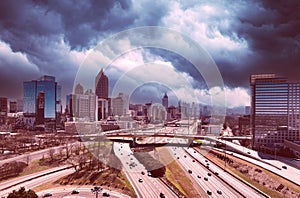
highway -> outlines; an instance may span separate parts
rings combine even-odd
[[[205,197],[226,197],[230,198],[237,197],[243,197],[233,189],[233,188],[226,184],[222,181],[208,169],[207,168],[203,166],[191,157],[191,156],[184,152],[180,155],[178,160],[178,156],[177,152],[181,152],[182,148],[176,147],[172,147],[170,150],[172,155],[176,158],[178,163],[183,167],[183,170],[186,170],[188,174],[190,169],[190,171],[193,171],[189,174],[191,179],[195,185],[194,188],[201,194],[198,196]]]
[[[6,163],[14,161],[21,161],[26,163],[27,161],[28,156],[29,158],[29,162],[31,162],[40,159],[44,156],[48,156],[49,154],[49,150],[52,149],[56,152],[55,153],[59,152],[60,149],[65,147],[65,145],[63,145],[61,146],[53,147],[41,150],[36,151],[29,153],[24,154],[11,158],[10,158],[0,161],[0,166]],[[76,142],[69,145],[69,146],[73,145],[77,145],[81,143],[78,142]]]
[[[0,183],[0,197],[6,196],[11,192],[14,190],[18,190],[20,187],[24,187],[28,189],[35,187],[48,182],[70,174],[76,171],[73,168],[67,169],[52,173],[53,174],[46,174],[45,176],[45,173],[49,173],[62,168],[54,168],[46,171],[43,171],[29,175],[12,179],[4,182]]]
[[[43,197],[45,193],[50,193],[53,195],[50,197],[55,198],[82,198],[86,197],[89,198],[96,197],[96,194],[91,191],[91,188],[82,188],[78,187],[80,188],[59,188],[44,190],[46,191],[37,192],[37,194],[39,197]],[[112,198],[120,198],[118,197],[125,198],[130,198],[130,196],[113,191],[107,190],[108,189],[104,189],[98,193],[98,197],[102,197],[102,195],[104,192],[108,192]],[[80,192],[77,194],[72,194],[73,189],[74,190],[78,190]]]
[[[190,155],[191,155],[199,162],[204,166],[208,164],[209,164],[209,169],[212,173],[217,173],[219,178],[220,178],[225,181],[235,189],[238,189],[241,194],[246,196],[247,197],[266,197],[260,193],[259,193],[248,185],[241,181],[236,178],[225,171],[221,168],[216,165],[212,162],[210,161],[194,149],[190,148],[184,150]]]
[[[56,180],[64,176],[74,173],[74,169],[69,169],[58,171],[67,167],[60,167],[58,168],[54,168],[36,173],[16,178],[0,183],[0,197],[6,196],[14,190],[18,190],[20,187],[24,187],[27,189],[31,189],[37,186],[41,185],[50,181]],[[38,192],[37,193],[39,197],[43,197],[44,194],[48,192],[53,193],[52,198],[73,197],[95,197],[95,193],[91,193],[91,188],[66,188],[61,187],[54,189],[49,189]],[[108,192],[113,197],[122,197],[129,198],[130,196],[113,191],[108,190],[104,188],[99,194],[101,198],[103,192]],[[74,195],[70,193],[75,189],[76,189],[81,193]],[[50,172],[52,174],[46,174]]]
[[[226,143],[226,145],[231,147],[240,152],[244,154],[243,155],[231,152],[227,152],[229,153],[233,153],[233,155],[251,163],[252,163],[268,170],[300,186],[300,170],[291,166],[287,164],[274,159],[262,158],[260,154],[258,152],[251,149],[246,148],[242,146],[234,144],[234,143],[222,140],[221,142]],[[286,169],[282,168],[283,166],[287,167]]]
[[[118,156],[122,163],[124,171],[127,177],[134,189],[138,197],[159,197],[160,193],[163,193],[166,197],[170,198],[173,197],[177,197],[175,193],[168,188],[159,178],[154,178],[150,176],[147,175],[147,171],[145,168],[133,155],[128,144],[123,143],[114,143],[114,151],[117,156]],[[142,172],[143,170],[144,174],[143,176]]]

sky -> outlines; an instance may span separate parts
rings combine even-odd
[[[62,86],[62,97],[72,92],[75,83],[82,73],[86,74],[85,78],[93,79],[102,67],[110,80],[110,94],[124,75],[138,81],[136,88],[132,90],[135,102],[141,102],[147,98],[158,102],[166,91],[171,97],[188,101],[197,101],[204,104],[211,100],[210,96],[216,93],[222,93],[226,95],[225,103],[229,108],[250,105],[249,88],[249,78],[252,73],[273,73],[287,77],[292,81],[300,81],[300,1],[295,0],[259,1],[193,0],[189,1],[159,0],[155,1],[147,0],[118,1],[106,0],[98,1],[90,0],[82,1],[66,0],[48,1],[26,0],[22,1],[12,0],[2,0],[0,4],[0,97],[7,97],[11,99],[22,99],[24,81],[36,79],[43,75],[51,75],[56,77],[56,81]],[[103,48],[100,55],[96,56],[95,49],[102,42],[123,31],[147,26],[162,27],[185,36],[200,46],[209,55],[216,66],[224,83],[224,87],[208,86],[205,78],[186,57],[171,50],[161,49],[154,47],[136,48],[138,41],[137,35],[116,40]],[[184,49],[185,44],[181,39],[177,41],[153,37],[157,44],[166,43],[173,49],[177,47]],[[86,64],[94,65],[95,69],[93,74],[81,69]],[[158,68],[156,73],[148,73],[151,67]],[[147,78],[150,74],[154,76],[154,82]],[[85,89],[95,88],[89,84]],[[137,97],[142,94],[149,97]],[[102,65],[109,62],[108,66]]]

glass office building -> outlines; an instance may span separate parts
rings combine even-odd
[[[37,84],[36,81],[32,81],[28,82],[24,82],[23,85],[23,111],[25,116],[35,116],[36,108],[36,98],[37,94],[36,87]]]
[[[37,116],[37,103],[39,94],[42,92],[44,93],[44,119],[50,120],[53,119],[55,120],[57,118],[57,114],[62,112],[61,111],[61,86],[56,83],[58,82],[55,82],[55,77],[51,76],[42,76],[41,78],[23,83],[24,96],[23,101],[24,108],[23,113],[24,111],[24,116],[33,117]]]
[[[283,146],[284,139],[291,140],[299,140],[299,124],[300,126],[299,117],[299,96],[298,89],[300,88],[300,84],[288,82],[287,78],[277,76],[274,74],[260,74],[256,75],[251,75],[250,81],[251,89],[251,125],[253,137],[253,145],[255,149],[268,148],[274,148],[278,146]]]

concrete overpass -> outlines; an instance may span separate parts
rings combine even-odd
[[[231,136],[233,137],[225,136],[206,136],[194,134],[178,133],[148,133],[140,132],[137,132],[133,133],[106,133],[107,140],[108,139],[125,138],[125,137],[129,138],[133,138],[152,137],[159,137],[178,138],[186,138],[190,139],[192,138],[195,140],[201,139],[201,140],[205,139],[209,139],[214,138],[215,141],[215,139],[230,140],[251,140],[252,138],[252,136]]]

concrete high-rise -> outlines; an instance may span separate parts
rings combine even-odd
[[[251,93],[251,119],[250,119],[253,137],[253,146],[257,149],[274,149],[283,146],[284,140],[292,140],[290,141],[300,140],[300,108],[299,104],[300,100],[300,84],[288,82],[287,78],[278,76],[274,74],[257,74],[255,75],[251,75],[250,79]]]
[[[129,98],[126,94],[122,93],[119,93],[119,96],[115,98],[112,98],[111,104],[112,110],[112,115],[114,115],[123,116],[127,114],[129,110]]]
[[[84,89],[82,85],[81,84],[77,84],[75,88],[75,94],[84,94]]]
[[[76,120],[77,121],[88,121],[93,122],[97,120],[97,116],[96,112],[97,108],[97,96],[93,93],[91,89],[88,90],[84,93],[83,87],[79,84],[78,84],[75,89],[75,94],[73,94],[67,95],[67,100],[66,107],[67,113],[71,118]]]

